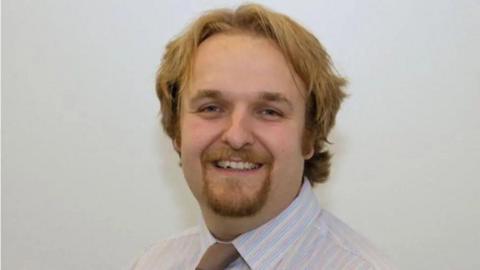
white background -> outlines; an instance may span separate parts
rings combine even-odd
[[[12,270],[33,269],[128,269],[133,260],[152,244],[197,223],[198,209],[183,180],[176,155],[159,125],[158,106],[154,91],[154,78],[165,44],[204,10],[216,7],[235,7],[240,1],[123,1],[7,0],[2,2],[2,226],[2,269]],[[480,183],[480,2],[476,0],[338,1],[297,1],[260,1],[270,7],[289,15],[314,32],[330,53],[339,72],[349,78],[349,97],[343,105],[331,138],[334,157],[333,174],[329,182],[315,190],[323,205],[384,250],[401,269],[480,269]]]

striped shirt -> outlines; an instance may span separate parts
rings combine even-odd
[[[344,223],[325,210],[321,209],[309,182],[304,180],[300,193],[286,209],[268,222],[256,228],[237,237],[232,242],[241,256],[226,269],[244,270],[249,269],[255,270],[272,269],[370,269],[393,269],[383,255],[373,248],[371,244]],[[133,270],[184,269],[195,269],[202,256],[209,246],[216,242],[202,221],[200,226],[188,230],[180,235],[161,242],[155,245],[135,263]]]

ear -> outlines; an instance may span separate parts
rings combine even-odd
[[[178,137],[172,140],[172,144],[175,150],[179,155],[180,153],[180,151],[181,149]]]
[[[306,130],[303,135],[302,142],[302,150],[303,156],[305,160],[308,160],[313,157],[314,153],[315,153],[314,140],[312,139],[310,131]]]
[[[313,157],[314,153],[314,149],[313,145],[310,145],[307,153],[306,150],[304,154],[304,159],[307,160],[311,159]]]

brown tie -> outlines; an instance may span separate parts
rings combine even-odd
[[[239,253],[232,244],[216,243],[207,249],[200,262],[196,268],[196,270],[223,270],[232,262],[239,257]]]

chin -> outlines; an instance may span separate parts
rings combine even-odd
[[[218,179],[213,180],[211,179],[205,178],[203,194],[204,193],[208,206],[214,213],[220,216],[231,217],[246,217],[253,216],[261,210],[267,201],[270,189],[270,176],[264,179],[259,187],[247,187],[243,185],[243,179],[234,178],[228,177],[230,178]]]

